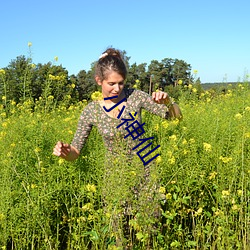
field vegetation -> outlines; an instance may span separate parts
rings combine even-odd
[[[104,183],[103,177],[105,156],[105,150],[102,139],[94,127],[79,159],[74,162],[67,162],[52,155],[53,147],[58,140],[70,142],[73,137],[81,111],[87,104],[87,100],[71,101],[76,86],[72,84],[65,89],[65,95],[60,96],[60,92],[51,92],[53,81],[64,81],[62,76],[55,80],[56,75],[47,75],[40,97],[33,98],[27,88],[29,80],[22,82],[22,94],[18,100],[9,97],[8,87],[10,83],[6,77],[6,72],[3,68],[0,72],[1,85],[0,126],[0,249],[124,249],[117,247],[117,236],[131,249],[249,249],[250,241],[250,89],[248,81],[232,85],[228,84],[223,90],[210,89],[204,90],[201,85],[195,82],[185,84],[179,79],[177,86],[166,86],[165,90],[173,96],[183,111],[183,121],[175,120],[167,121],[143,111],[143,116],[148,136],[154,136],[155,143],[160,146],[159,155],[152,165],[152,178],[158,182],[158,191],[162,198],[160,205],[160,217],[154,221],[144,213],[136,213],[130,219],[126,236],[122,223],[114,227],[114,221],[121,213],[120,201],[127,197],[129,188],[135,184],[135,178],[140,175],[141,162],[135,157],[133,166],[128,166],[122,154],[116,160],[110,163],[115,173],[108,183]],[[108,209],[103,205],[102,194],[104,186],[108,190],[111,205]],[[95,99],[98,93],[94,92],[91,97]],[[150,211],[151,207],[147,205],[145,211]],[[139,87],[140,80],[133,82]]]

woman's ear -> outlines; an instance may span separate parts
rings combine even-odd
[[[100,78],[101,77],[95,76],[95,80],[97,84],[101,86],[102,84],[102,82]]]

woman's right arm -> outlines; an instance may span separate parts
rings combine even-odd
[[[60,141],[58,141],[54,148],[53,153],[55,155],[64,159],[68,161],[73,161],[77,159],[80,154],[80,152],[73,146],[69,144],[64,143]]]
[[[80,119],[79,118],[77,129],[72,142],[71,144],[64,143],[60,141],[58,141],[54,148],[53,153],[53,154],[62,158],[68,161],[72,161],[76,160],[79,156],[80,152],[86,141],[92,128],[92,115],[91,115],[94,108],[93,102],[85,108],[81,114]]]

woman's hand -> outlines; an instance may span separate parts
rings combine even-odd
[[[171,103],[171,100],[168,94],[168,93],[160,91],[156,91],[158,92],[154,92],[153,91],[152,96],[153,101],[159,104],[164,104],[169,105],[167,104]]]
[[[76,159],[77,159],[80,154],[80,152],[75,148],[72,145],[64,143],[60,141],[58,141],[53,150],[53,154],[64,159],[68,161],[72,161]]]
[[[70,152],[71,151],[70,146],[69,144],[66,144],[60,141],[58,141],[54,148],[53,153],[55,155],[59,157],[66,158]]]

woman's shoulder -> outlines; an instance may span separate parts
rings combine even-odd
[[[126,92],[126,97],[130,100],[139,102],[142,101],[147,101],[145,100],[151,96],[147,93],[141,90],[137,89],[126,89],[127,93]]]
[[[83,108],[82,113],[89,113],[94,111],[95,113],[96,111],[100,105],[98,101],[92,101],[90,102]]]
[[[141,90],[130,88],[127,88],[126,91],[125,89],[127,98],[129,97],[135,99],[149,97],[149,95],[145,92]]]

